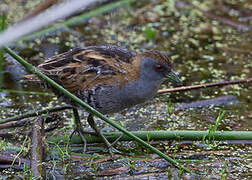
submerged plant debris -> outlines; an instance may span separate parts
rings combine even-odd
[[[148,49],[155,49],[166,52],[172,59],[176,67],[180,72],[184,85],[200,84],[230,80],[251,78],[252,70],[252,17],[252,4],[250,0],[237,1],[227,0],[221,1],[217,0],[209,1],[163,0],[153,1],[137,1],[109,12],[82,21],[74,25],[57,29],[53,32],[27,40],[19,41],[11,46],[17,53],[34,65],[37,65],[52,55],[64,52],[75,47],[83,47],[91,45],[116,44],[139,52]],[[158,95],[155,99],[145,104],[128,109],[123,112],[109,116],[109,118],[118,122],[130,131],[141,130],[209,130],[210,125],[214,126],[219,113],[225,110],[225,114],[216,130],[233,131],[252,131],[252,103],[251,99],[252,91],[251,84],[240,84],[221,87],[216,87]],[[107,153],[103,153],[104,148],[102,144],[88,144],[88,154],[82,154],[82,145],[75,144],[70,146],[50,143],[46,144],[46,161],[44,165],[48,177],[53,177],[71,179],[89,179],[93,178],[104,179],[175,179],[181,177],[185,179],[197,178],[189,174],[183,173],[138,144],[133,142],[119,142],[114,146],[123,153],[112,158]],[[206,138],[201,141],[151,141],[150,143],[169,156],[178,160],[186,167],[210,179],[252,179],[252,141],[210,141]],[[0,120],[34,110],[38,110],[63,104],[48,90],[38,85],[23,80],[22,75],[28,72],[7,54],[4,64],[4,76],[3,89],[11,89],[18,90],[14,93],[6,90],[0,92]],[[31,131],[31,124],[27,123],[26,127],[6,129],[0,129],[0,179],[30,177],[29,160],[31,139],[25,135]],[[9,6],[8,21],[9,26],[25,17],[26,13],[44,1],[15,1],[3,0]],[[67,139],[73,130],[71,109],[56,113],[55,118],[60,118],[55,130],[46,133],[47,138],[51,135],[60,135]],[[196,101],[213,99],[224,96],[231,96],[236,99],[227,103],[201,107],[177,108],[184,104],[188,104]],[[80,111],[83,125],[87,130],[91,130],[86,121],[87,115],[86,111]],[[100,122],[100,126],[106,131],[115,131],[104,122]],[[12,168],[7,168],[21,149],[22,151]],[[164,84],[161,88],[169,88],[172,84]],[[51,126],[46,124],[46,128]]]

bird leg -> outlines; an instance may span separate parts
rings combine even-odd
[[[77,108],[73,107],[74,121],[75,126],[76,126],[73,132],[71,133],[70,138],[71,139],[74,133],[77,132],[81,138],[83,142],[84,145],[83,150],[84,154],[86,151],[87,142],[84,136],[82,135],[85,133],[82,127],[82,126],[78,112]]]
[[[119,151],[112,147],[112,146],[106,138],[102,133],[100,129],[99,130],[93,118],[93,115],[91,114],[90,113],[87,120],[90,126],[94,129],[97,134],[97,135],[101,137],[103,141],[106,145],[111,156],[112,156],[114,152],[119,153],[121,152]]]

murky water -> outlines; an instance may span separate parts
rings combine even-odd
[[[104,44],[115,44],[139,51],[146,49],[156,49],[164,51],[170,54],[176,68],[180,72],[184,85],[190,85],[240,79],[251,78],[252,73],[252,35],[251,31],[237,28],[238,25],[248,27],[252,26],[251,20],[246,20],[252,15],[251,2],[247,1],[238,2],[202,1],[193,1],[190,6],[187,1],[163,1],[138,3],[130,7],[118,9],[105,15],[101,15],[71,27],[67,30],[59,30],[49,35],[21,43],[17,43],[14,49],[32,64],[36,65],[43,61],[44,57],[49,57],[56,53],[62,53],[74,47]],[[230,85],[222,87],[215,87],[176,93],[158,95],[155,99],[143,105],[126,110],[122,113],[113,115],[109,118],[122,122],[128,130],[208,130],[210,124],[214,125],[220,111],[225,109],[226,113],[217,130],[234,131],[252,130],[252,103],[251,98],[252,88],[251,84]],[[208,145],[201,142],[176,142],[156,143],[156,146],[170,154],[176,153],[176,159],[209,160],[198,163],[183,163],[188,167],[206,175],[206,177],[219,179],[222,177],[222,168],[228,167],[223,173],[229,178],[241,177],[250,178],[252,148],[251,141],[241,142],[231,142],[217,142],[213,145]],[[0,92],[1,96],[0,103],[0,114],[1,118],[11,117],[17,114],[59,104],[56,97],[40,86],[23,80],[24,69],[11,58],[7,56],[5,64],[4,81],[3,88],[32,92],[44,92],[44,95],[33,95],[20,92],[12,93],[5,91]],[[191,103],[195,101],[210,99],[229,95],[233,95],[239,103],[200,108],[186,109],[168,113],[168,101],[176,107],[183,103]],[[121,177],[128,177],[141,174],[153,173],[153,177],[158,177],[154,174],[162,171],[162,178],[167,178],[166,174],[168,165],[161,168],[149,163],[144,164],[145,160],[139,160],[139,165],[133,165],[121,159],[127,168],[120,170],[124,173]],[[115,173],[108,174],[104,169],[112,169],[113,160],[108,167],[104,159],[96,172],[94,167],[82,177],[101,177],[105,176],[120,177]],[[75,172],[68,172],[72,165],[66,167],[65,176],[69,178],[92,166],[82,165],[77,163]],[[63,113],[67,126],[71,118],[70,111]],[[131,148],[131,151],[142,157],[141,149]],[[128,154],[128,144],[122,143],[122,151]],[[164,84],[161,88],[169,88],[171,84]],[[178,172],[174,172],[173,177],[178,177]],[[110,130],[104,122],[100,124]],[[86,113],[82,112],[82,118],[86,117]],[[136,161],[126,159],[134,164]],[[201,9],[193,8],[192,4]],[[235,26],[230,26],[230,20]],[[154,162],[159,161],[156,156]],[[155,167],[153,172],[150,167]],[[145,175],[138,178],[145,178]],[[209,14],[204,14],[205,10]]]

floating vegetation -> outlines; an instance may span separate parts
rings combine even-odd
[[[163,91],[155,99],[141,106],[134,107],[117,114],[108,117],[119,122],[122,126],[131,131],[147,131],[145,135],[146,141],[166,154],[171,156],[186,167],[209,179],[250,179],[251,159],[252,149],[250,140],[231,140],[219,141],[219,133],[229,131],[234,133],[252,130],[251,74],[252,70],[251,23],[251,4],[250,0],[240,1],[206,1],[165,0],[153,1],[135,1],[119,7],[114,4],[113,8],[101,11],[102,7],[99,3],[94,15],[90,9],[87,16],[81,12],[46,29],[30,35],[12,45],[12,49],[35,66],[54,54],[61,53],[78,46],[82,47],[91,45],[110,44],[120,45],[139,52],[146,49],[155,49],[164,51],[170,56],[176,67],[180,72],[183,85],[190,87],[191,91],[169,92],[171,84],[162,85]],[[46,143],[46,154],[49,161],[43,162],[48,176],[72,179],[111,178],[161,179],[184,178],[197,178],[180,170],[176,169],[168,163],[138,143],[131,141],[117,141],[116,146],[123,153],[112,158],[102,152],[104,148],[101,143],[88,145],[87,149],[90,154],[83,154],[81,145],[77,144],[78,137],[74,138],[75,144],[69,144],[68,139],[73,129],[71,111],[66,107],[64,111],[48,113],[42,117],[46,120],[44,125],[46,133],[45,137],[49,138],[52,134],[58,137],[57,143]],[[19,120],[7,127],[22,125],[18,128],[0,129],[0,157],[6,164],[0,163],[1,172],[0,178],[13,178],[17,177],[28,178],[34,176],[30,160],[26,157],[31,150],[32,139],[30,135],[32,124],[38,120],[33,115],[39,115],[51,108],[62,104],[58,99],[45,89],[38,85],[25,83],[20,76],[24,71],[16,72],[21,67],[8,55],[4,55],[5,59],[0,66],[3,70],[3,81],[0,93],[0,119],[7,119],[10,124],[14,118],[25,116],[29,118]],[[7,23],[9,27],[22,19],[43,2],[39,0],[35,2],[2,0],[8,6]],[[209,132],[197,140],[184,139],[177,134],[174,140],[153,140],[155,136],[150,132],[161,131],[185,131]],[[223,82],[230,82],[219,86],[211,86],[199,89],[193,89],[190,85],[197,85],[217,83]],[[109,135],[114,130],[104,122],[99,123]],[[81,118],[86,118],[87,113],[82,111]],[[71,18],[78,20],[73,23],[68,23]],[[240,81],[231,86],[231,81]],[[88,129],[87,123],[83,122],[84,126]],[[7,169],[12,164],[13,170]],[[0,52],[0,63],[3,56]]]

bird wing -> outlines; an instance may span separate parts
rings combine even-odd
[[[80,90],[88,90],[101,84],[104,86],[108,86],[114,83],[120,83],[122,80],[124,75],[128,72],[132,59],[136,54],[135,52],[116,46],[93,46],[85,48],[76,48],[68,52],[58,55],[52,57],[47,60],[43,63],[38,66],[38,69],[58,83],[71,92],[76,92]]]

